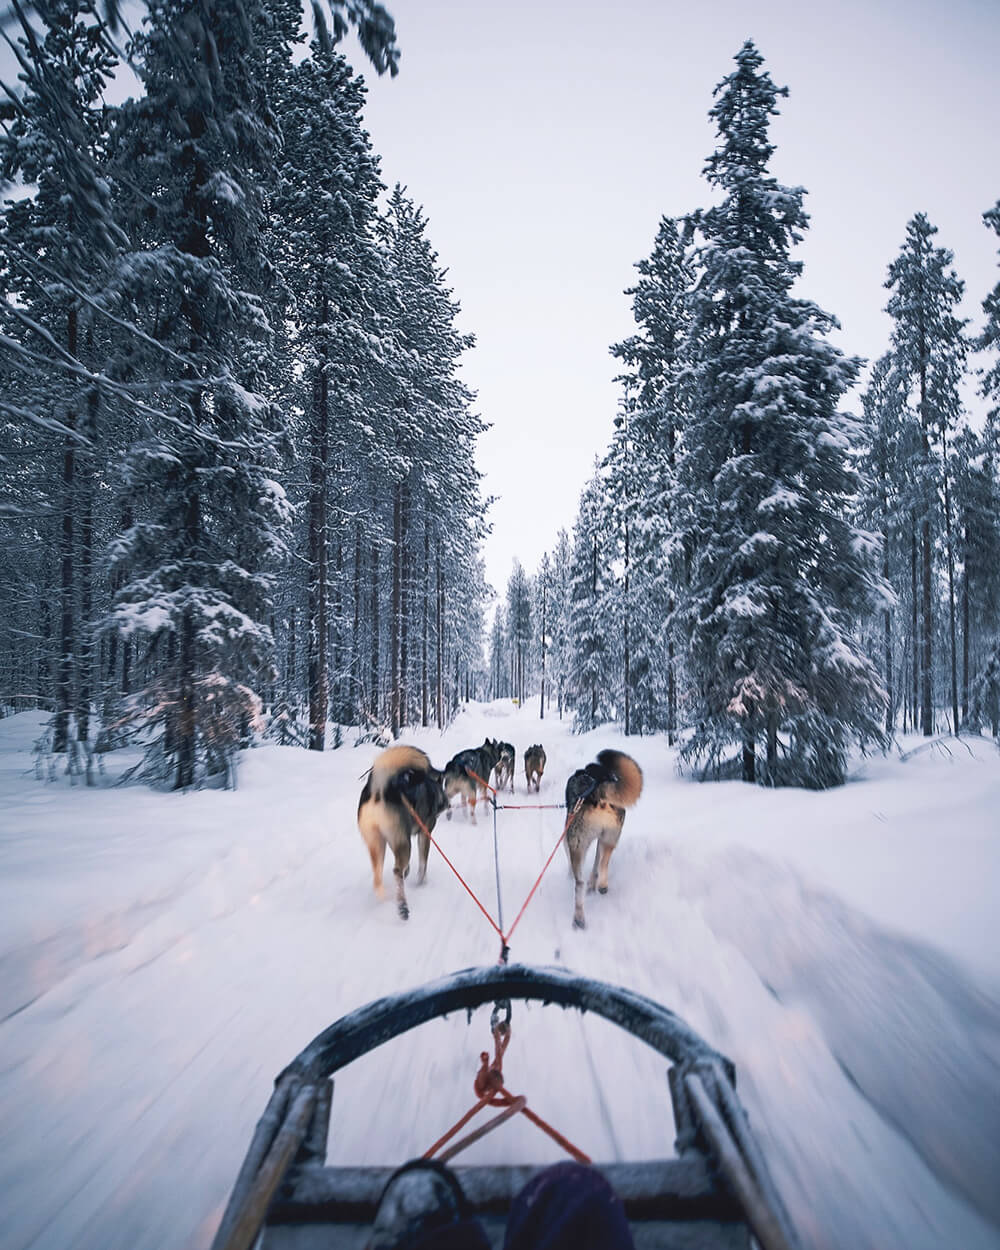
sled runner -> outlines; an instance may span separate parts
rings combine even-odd
[[[493,1004],[494,1062],[476,1077],[476,1092],[486,1091],[475,1109],[503,1106],[496,1123],[524,1110],[526,1102],[503,1089],[500,1061],[509,1035],[510,1001],[531,1000],[594,1012],[651,1046],[670,1062],[668,1079],[676,1136],[676,1154],[641,1163],[595,1164],[622,1199],[636,1248],[655,1247],[665,1250],[798,1250],[799,1245],[736,1095],[734,1066],[666,1008],[641,995],[560,969],[513,965],[463,971],[416,990],[378,1000],[342,1018],[316,1037],[277,1078],[274,1092],[258,1124],[211,1250],[325,1250],[329,1247],[363,1250],[383,1190],[395,1167],[327,1167],[325,1161],[333,1089],[332,1074],[388,1040],[442,1015]],[[504,1219],[513,1197],[537,1169],[524,1166],[453,1166],[456,1176],[495,1247],[503,1244]],[[444,1159],[493,1126],[489,1123],[452,1143]],[[471,1112],[430,1149],[435,1150],[472,1120]],[[560,1135],[533,1116],[558,1141]],[[664,1115],[664,1137],[671,1131]]]

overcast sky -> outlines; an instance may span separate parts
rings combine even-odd
[[[903,242],[907,220],[920,210],[928,214],[967,285],[965,312],[979,328],[983,295],[997,282],[997,238],[980,220],[1000,195],[1000,0],[834,0],[815,6],[796,0],[709,0],[685,5],[664,0],[385,0],[395,18],[403,54],[398,78],[369,81],[367,124],[387,182],[401,181],[428,213],[430,236],[463,309],[462,327],[478,336],[464,373],[492,430],[480,441],[485,492],[497,496],[486,551],[487,577],[502,591],[516,555],[532,571],[562,526],[572,527],[579,491],[609,436],[619,394],[609,345],[633,330],[627,288],[635,262],[649,253],[660,215],[680,215],[710,201],[701,170],[716,141],[708,114],[714,86],[733,69],[732,58],[747,37],[754,39],[774,80],[791,90],[772,126],[774,174],[787,184],[805,186],[812,228],[798,254],[806,268],[798,291],[840,318],[842,349],[873,359],[887,347],[885,272]],[[355,46],[346,48],[357,69],[363,64]]]

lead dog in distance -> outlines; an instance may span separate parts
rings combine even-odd
[[[538,793],[546,762],[546,754],[541,744],[534,744],[525,751],[524,756],[525,773],[527,788],[529,793],[534,783],[534,789]]]
[[[416,884],[421,885],[425,879],[429,850],[429,839],[403,800],[407,800],[428,830],[432,831],[438,815],[448,807],[440,771],[434,769],[426,753],[416,748],[402,745],[388,748],[376,758],[360,797],[358,811],[358,826],[371,856],[374,888],[378,899],[385,897],[382,882],[386,846],[393,851],[397,908],[402,919],[408,919],[409,913],[403,882],[409,870],[412,838],[418,838],[419,867]]]
[[[636,761],[626,754],[613,750],[602,750],[595,761],[569,777],[566,788],[566,806],[570,814],[566,837],[566,844],[575,885],[574,927],[585,928],[583,871],[586,854],[594,841],[598,844],[588,884],[590,893],[596,888],[603,894],[608,891],[608,868],[611,855],[620,838],[626,810],[637,802],[642,792],[643,775]]]
[[[477,800],[486,797],[488,780],[501,756],[501,744],[494,740],[486,739],[481,747],[461,751],[448,762],[444,771],[444,789],[449,803],[455,794],[460,795],[463,807],[467,802],[471,807],[472,821],[475,822],[475,808]],[[449,806],[448,819],[452,816]]]

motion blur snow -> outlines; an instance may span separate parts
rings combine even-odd
[[[735,782],[699,785],[676,775],[674,754],[659,737],[625,739],[610,728],[574,738],[565,725],[500,702],[468,707],[444,735],[429,730],[407,735],[440,766],[457,750],[491,737],[544,745],[549,759],[538,799],[525,799],[523,771],[515,772],[518,801],[560,802],[567,775],[606,745],[628,750],[643,767],[647,786],[611,863],[609,895],[588,900],[588,930],[572,930],[572,887],[561,852],[514,935],[514,960],[558,964],[641,991],[671,1007],[736,1063],[739,1092],[805,1243],[833,1250],[1000,1246],[1000,1092],[1000,950],[995,909],[1000,870],[1000,755],[987,739],[949,740],[910,756],[859,761],[847,786],[827,792],[769,791]],[[157,794],[139,787],[84,790],[34,780],[30,750],[42,722],[33,712],[0,721],[0,1201],[3,1250],[168,1250],[207,1247],[274,1076],[322,1027],[366,1001],[497,957],[497,938],[433,849],[426,886],[410,890],[411,920],[373,898],[369,860],[355,825],[356,803],[374,746],[318,754],[268,745],[244,755],[238,793]],[[505,1067],[508,1085],[600,1161],[669,1154],[674,1134],[664,1070],[655,1054],[599,1019],[519,1005]],[[469,1105],[477,1056],[488,1040],[487,1012],[432,1023],[370,1054],[337,1077],[331,1131],[331,1162],[395,1164],[423,1150]],[[504,915],[512,919],[563,827],[559,811],[511,811],[498,815]],[[491,819],[471,825],[460,814],[436,830],[442,846],[491,911],[496,906]],[[556,1148],[526,1123],[514,1122],[469,1150],[467,1162],[545,1162]]]

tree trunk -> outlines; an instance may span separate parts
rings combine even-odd
[[[958,706],[956,612],[954,580],[954,558],[950,503],[950,489],[946,434],[942,428],[943,487],[944,491],[946,546],[949,594],[950,660],[951,694],[952,701],[953,733],[958,735],[961,727]]]
[[[544,719],[546,686],[546,649],[547,607],[547,584],[543,576],[542,589],[542,614],[541,637],[541,680],[540,703],[540,719]]]
[[[402,531],[401,486],[396,484],[393,491],[393,533],[392,578],[390,613],[390,726],[392,738],[398,738],[400,730],[399,650],[401,579],[401,537]]]
[[[744,722],[742,733],[742,781],[752,783],[756,782],[755,755],[755,735],[752,725],[749,721]]]
[[[377,544],[373,541],[371,548],[370,591],[370,604],[371,632],[369,666],[370,694],[370,710],[373,722],[378,723],[380,713],[379,662],[380,640],[379,593],[379,554]]]
[[[916,523],[915,518],[911,534],[911,594],[912,616],[911,626],[912,646],[911,664],[912,668],[912,694],[910,708],[911,731],[917,731],[917,710],[920,704],[919,686],[920,644],[918,621],[918,563]]]
[[[351,719],[353,723],[360,723],[361,685],[361,584],[362,538],[360,523],[356,528],[356,536],[354,556],[353,585],[353,621],[350,670],[351,674],[351,690],[350,697]]]
[[[410,631],[410,555],[409,551],[410,493],[408,484],[404,483],[401,489],[400,508],[400,666],[399,675],[400,695],[399,699],[400,713],[400,727],[410,723],[409,661],[410,657],[409,639]]]
[[[962,657],[962,722],[964,726],[968,721],[970,694],[970,598],[969,594],[970,566],[970,548],[967,518],[963,528],[964,544],[964,566],[962,584],[962,632],[963,636]]]
[[[309,617],[307,639],[308,656],[309,750],[324,751],[329,702],[328,623],[327,492],[329,448],[328,415],[328,378],[322,361],[313,379],[313,405],[311,429],[310,482],[308,515],[310,576],[308,599]],[[326,325],[325,299],[320,306],[319,326]]]
[[[60,623],[56,689],[56,707],[53,736],[53,751],[62,753],[67,749],[70,714],[74,704],[74,684],[76,661],[74,629],[74,614],[75,594],[74,571],[75,467],[76,445],[74,436],[70,432],[64,439],[62,482],[60,560]],[[70,307],[67,317],[67,352],[73,358],[77,357],[78,319],[75,303]],[[76,413],[68,410],[63,421],[71,432],[76,429]]]
[[[178,713],[176,719],[176,747],[177,768],[175,789],[189,789],[195,782],[197,752],[197,723],[196,700],[197,663],[195,622],[192,607],[186,606],[182,611],[178,647]],[[197,476],[191,471],[188,477],[185,505],[185,555],[188,560],[197,560],[200,552],[200,505]]]
[[[443,655],[443,637],[444,595],[441,572],[440,555],[439,550],[436,557],[436,695],[437,725],[440,731],[444,729]]]
[[[428,660],[429,636],[429,605],[430,585],[429,581],[430,529],[428,522],[425,518],[424,531],[423,570],[422,583],[422,638],[421,661],[421,726],[426,728],[429,723]]]

